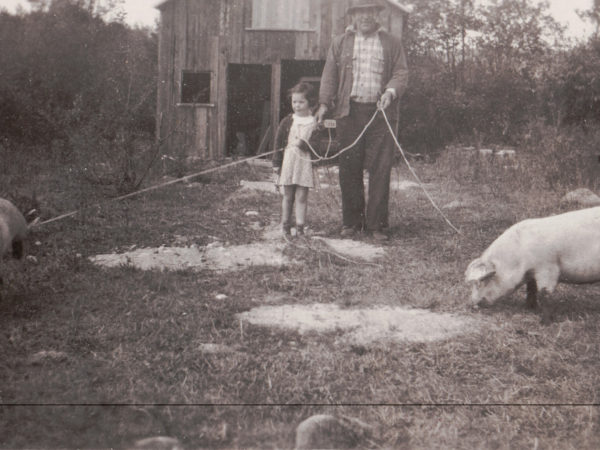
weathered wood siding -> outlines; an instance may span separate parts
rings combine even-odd
[[[253,12],[253,0],[171,0],[161,4],[161,25],[159,31],[159,69],[157,115],[157,134],[159,139],[166,141],[171,155],[194,156],[208,159],[224,157],[227,116],[227,64],[273,64],[271,117],[278,118],[279,86],[282,60],[324,60],[333,36],[343,32],[348,23],[345,14],[350,0],[297,0],[289,6],[296,9],[290,13],[306,15],[308,21],[306,29],[302,31],[261,29],[269,23],[269,9],[279,4],[273,0],[257,0],[257,10]],[[183,70],[196,71],[209,71],[211,75],[211,105],[180,105],[181,79]],[[385,26],[395,34],[403,34],[403,15],[397,11],[386,16]]]
[[[220,2],[213,0],[177,0],[166,3],[161,10],[161,20],[159,44],[159,68],[157,113],[158,131],[158,138],[165,141],[171,155],[180,157],[195,156],[205,159],[217,158],[223,153],[218,136],[219,110],[217,104],[207,105],[180,105],[181,79],[183,70],[211,72],[211,102],[218,98],[218,85],[223,82],[220,75],[224,70],[219,64],[219,26]],[[207,20],[210,16],[216,20]]]

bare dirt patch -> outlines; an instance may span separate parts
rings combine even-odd
[[[209,269],[219,271],[233,271],[243,269],[252,266],[269,266],[280,267],[294,262],[282,254],[282,250],[284,246],[280,243],[270,242],[262,242],[236,246],[210,245],[201,249],[195,246],[185,247],[172,247],[144,248],[122,253],[103,254],[94,256],[89,259],[94,263],[106,267],[132,266],[144,270],[177,270],[192,269],[196,270]]]
[[[469,318],[447,313],[436,313],[426,310],[384,306],[356,309],[342,309],[336,304],[317,304],[307,305],[294,304],[277,306],[270,305],[258,307],[238,315],[239,318],[255,325],[296,330],[301,333],[313,331],[322,333],[331,332],[342,332],[341,340],[352,344],[367,345],[376,342],[431,342],[443,340],[478,329],[478,322]]]
[[[105,267],[113,267],[130,266],[143,270],[179,270],[192,269],[196,270],[209,269],[219,271],[236,271],[252,266],[263,266],[280,267],[297,263],[283,254],[285,242],[281,241],[281,233],[277,227],[271,227],[265,234],[266,240],[245,245],[231,246],[224,246],[220,244],[213,244],[200,248],[194,245],[187,247],[171,247],[143,248],[121,253],[102,254],[90,257],[90,262]],[[367,261],[371,261],[384,255],[383,248],[360,242],[347,239],[333,239],[314,237],[325,243],[337,253],[352,258],[359,258]]]
[[[385,250],[381,247],[362,242],[349,239],[336,239],[320,237],[314,237],[323,242],[336,252],[351,258],[359,258],[366,261],[372,261],[385,255]]]

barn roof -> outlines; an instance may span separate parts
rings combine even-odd
[[[411,10],[411,8],[404,5],[398,0],[385,0],[385,2],[389,5],[394,7],[404,14],[410,14]],[[174,0],[161,0],[159,1],[155,1],[155,3],[154,7],[158,9],[160,9],[166,4]]]

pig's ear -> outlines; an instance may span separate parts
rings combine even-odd
[[[465,279],[467,282],[476,281],[483,281],[491,277],[496,273],[496,269],[493,263],[489,261],[484,261],[479,258],[471,262],[467,268],[465,275]]]

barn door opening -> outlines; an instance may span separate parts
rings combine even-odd
[[[318,91],[320,84],[320,79],[325,62],[320,60],[281,60],[281,93],[280,119],[284,117],[292,111],[290,102],[288,96],[288,90],[301,81],[306,81],[314,84]]]
[[[268,147],[270,130],[271,66],[254,64],[229,64],[227,70],[227,88],[228,92],[227,103],[227,155],[232,156],[249,156],[257,154],[262,145]]]

